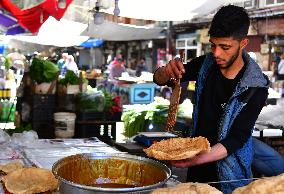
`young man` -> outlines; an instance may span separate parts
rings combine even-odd
[[[159,85],[172,85],[174,79],[181,79],[181,82],[192,81],[196,81],[195,100],[195,105],[193,115],[194,125],[191,136],[204,136],[209,140],[212,150],[208,153],[201,154],[191,159],[172,162],[172,165],[178,167],[189,167],[188,181],[197,182],[206,182],[225,181],[214,186],[218,187],[225,194],[230,193],[236,188],[248,184],[250,180],[240,180],[252,178],[251,168],[252,158],[252,130],[256,120],[267,98],[269,81],[263,74],[261,70],[254,60],[253,61],[244,50],[248,42],[247,36],[249,25],[249,16],[243,8],[232,5],[228,5],[223,7],[217,12],[212,21],[209,32],[211,45],[211,53],[194,59],[184,66],[179,60],[172,60],[164,67],[158,68],[154,75],[155,82]]]

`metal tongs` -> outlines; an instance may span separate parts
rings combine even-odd
[[[169,107],[167,120],[166,127],[166,131],[169,132],[170,132],[178,136],[182,136],[182,131],[175,131],[173,128],[176,122],[177,115],[178,111],[178,108],[180,97],[181,92],[180,79],[171,78],[171,80],[173,83],[174,84],[172,88],[172,94],[170,98],[170,103]],[[181,60],[184,64],[184,50],[181,50],[180,53],[180,59],[174,59],[177,60]]]
[[[170,98],[170,103],[169,107],[167,120],[166,129],[167,132],[170,132],[179,136],[183,135],[178,131],[175,131],[173,128],[176,122],[176,120],[178,109],[179,102],[181,90],[180,84],[180,80],[178,79],[179,80],[174,80],[174,84],[171,97]]]

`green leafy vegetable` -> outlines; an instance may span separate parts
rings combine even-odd
[[[61,84],[67,86],[68,84],[73,85],[79,85],[80,81],[80,79],[73,71],[67,70],[67,71],[64,78],[60,79],[59,82]],[[84,83],[88,84],[88,80],[84,78],[83,79],[83,83]]]
[[[102,92],[97,92],[95,93],[90,93],[92,94],[86,93],[80,93],[77,95],[78,101],[78,107],[80,111],[90,111],[103,112],[104,108],[105,102],[104,96]]]
[[[113,97],[111,93],[110,93],[105,90],[101,90],[103,93],[105,98],[105,102],[104,111],[107,112],[109,111],[111,107],[115,105],[115,102],[113,101]]]
[[[60,84],[65,85],[69,84],[74,85],[78,85],[80,80],[79,78],[73,71],[67,70],[67,71],[64,78],[60,79],[59,82]]]
[[[7,57],[5,59],[4,66],[6,70],[10,69],[10,68],[12,64],[11,59]]]
[[[124,121],[125,130],[124,135],[127,137],[131,137],[137,134],[137,133],[145,131],[146,128],[149,123],[151,123],[155,125],[164,124],[166,123],[168,109],[168,105],[147,104],[149,105],[138,105],[127,110],[123,111],[122,117],[122,121]]]
[[[30,68],[30,74],[31,78],[37,82],[37,83],[50,82],[56,79],[57,73],[59,72],[59,68],[53,63],[47,60],[40,59],[38,58],[34,58],[32,62],[32,64]]]

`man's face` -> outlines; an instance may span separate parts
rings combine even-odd
[[[236,40],[230,37],[220,38],[215,38],[211,37],[209,41],[211,42],[211,50],[214,55],[216,62],[219,67],[223,69],[226,69],[233,65],[233,64],[240,54],[240,52],[244,47],[245,46],[243,42],[241,41]]]

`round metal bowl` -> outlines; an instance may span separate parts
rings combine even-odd
[[[160,187],[162,187],[171,175],[171,170],[166,165],[154,160],[142,157],[125,154],[107,155],[81,154],[65,157],[55,163],[52,168],[53,173],[60,183],[59,189],[61,193],[72,194],[107,193],[122,193],[151,190]]]

